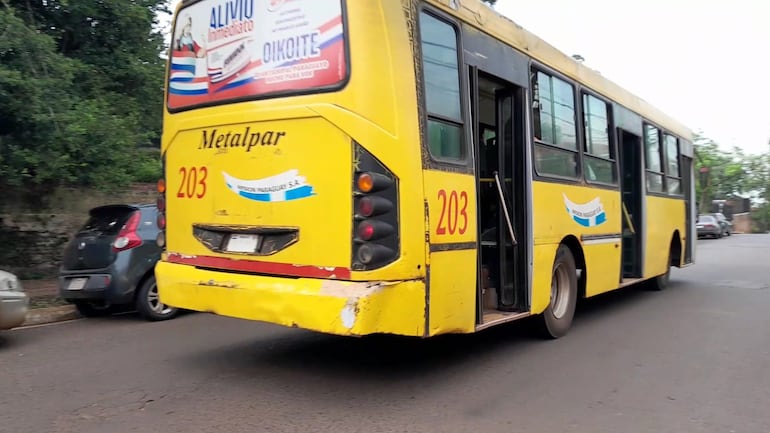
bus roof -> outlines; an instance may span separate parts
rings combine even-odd
[[[604,77],[600,73],[579,63],[510,19],[500,14],[478,0],[425,0],[470,25],[504,42],[541,63],[561,73],[634,112],[646,119],[689,141],[692,141],[692,133],[690,129],[637,96]],[[450,4],[459,4],[460,8],[454,9]]]

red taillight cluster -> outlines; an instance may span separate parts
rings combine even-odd
[[[161,248],[165,250],[166,242],[166,236],[165,232],[166,226],[166,199],[165,195],[166,191],[166,187],[165,178],[158,179],[157,188],[158,193],[157,204],[157,226],[159,230],[156,240],[157,245]],[[165,155],[162,160],[162,170],[164,177],[165,175]]]
[[[137,232],[141,218],[141,211],[138,210],[133,212],[118,234],[117,238],[113,242],[112,247],[114,252],[119,252],[134,248],[142,244],[142,241]]]
[[[399,256],[398,215],[397,211],[398,193],[397,180],[391,172],[359,145],[355,145],[354,150],[356,154],[359,170],[354,172],[353,187],[354,191],[353,198],[354,213],[353,218],[353,234],[352,269],[361,271],[379,268],[395,260]]]

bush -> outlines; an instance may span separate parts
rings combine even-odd
[[[162,166],[159,154],[159,150],[155,149],[138,149],[137,154],[131,169],[132,181],[137,182],[155,183],[158,179],[162,177]]]

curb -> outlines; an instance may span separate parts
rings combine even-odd
[[[30,309],[27,314],[25,322],[20,327],[32,326],[69,320],[76,319],[81,317],[78,313],[73,305],[64,305],[64,306]]]

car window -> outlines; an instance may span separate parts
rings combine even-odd
[[[150,208],[146,208],[142,209],[142,218],[141,223],[142,227],[154,227],[156,223],[157,219],[157,212],[156,208],[152,207]]]
[[[134,210],[129,208],[98,208],[91,211],[91,215],[80,231],[82,233],[87,232],[108,235],[117,235]]]

